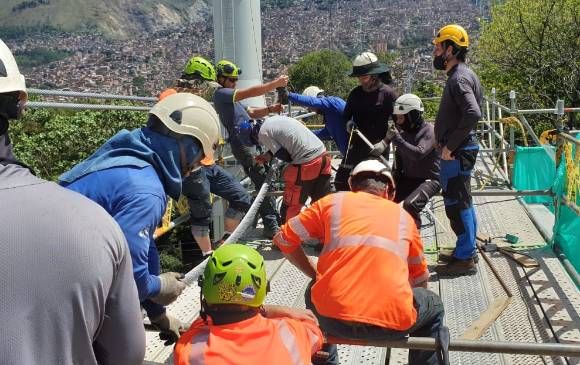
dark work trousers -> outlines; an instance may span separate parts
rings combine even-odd
[[[312,280],[305,293],[306,308],[312,310],[318,319],[320,328],[327,334],[339,338],[359,340],[401,340],[409,335],[417,337],[430,337],[437,338],[440,329],[443,325],[444,311],[443,303],[438,295],[428,289],[418,288],[413,288],[414,306],[417,312],[417,318],[415,324],[409,329],[405,331],[398,331],[363,323],[355,325],[333,318],[323,316],[318,313],[311,300],[311,288],[314,282]],[[437,365],[438,361],[435,351],[421,350],[409,350],[408,365]],[[329,352],[328,361],[316,363],[318,365],[339,365],[337,346],[326,344],[321,350]],[[377,285],[376,290],[381,290]]]
[[[288,164],[285,169],[283,175],[285,186],[283,202],[281,210],[281,214],[284,224],[291,218],[299,214],[309,196],[312,203],[330,193],[331,161],[330,157],[325,153],[323,155],[303,164]]]
[[[255,186],[256,190],[260,189],[265,180],[266,174],[265,166],[256,164],[251,149],[236,142],[230,142],[233,155],[242,166],[245,172]],[[273,231],[278,230],[278,215],[275,206],[275,201],[273,197],[265,197],[260,207],[259,212],[264,224],[264,228]]]
[[[475,255],[476,251],[476,241],[477,223],[475,211],[472,201],[471,190],[471,173],[474,167],[479,148],[478,144],[471,144],[454,151],[454,160],[445,160],[441,159],[440,172],[440,182],[442,187],[446,214],[450,222],[450,225],[457,237],[456,245],[454,256],[459,259],[465,260]]]
[[[441,186],[439,180],[434,180],[419,178],[398,177],[398,175],[395,179],[396,190],[394,202],[399,203],[404,200],[403,207],[413,218],[419,230],[421,226],[421,219],[420,214],[431,198],[441,190]]]
[[[348,184],[348,179],[353,168],[359,163],[368,159],[376,159],[376,157],[370,155],[371,147],[367,146],[356,134],[354,134],[349,145],[347,155],[342,161],[335,176],[334,183],[334,187],[336,191],[350,191],[350,188]],[[382,155],[387,159],[389,158],[390,144]],[[377,143],[381,140],[374,142]]]
[[[194,171],[182,181],[182,193],[188,200],[190,211],[190,221],[192,226],[205,227],[209,227],[211,222],[212,207],[211,202],[210,193],[217,195],[228,201],[228,209],[227,214],[235,212],[247,212],[251,204],[251,197],[235,177],[220,166],[215,164],[208,166],[204,166]],[[197,250],[197,245],[193,244],[182,244],[182,253],[184,262],[189,263],[193,262],[193,251]]]

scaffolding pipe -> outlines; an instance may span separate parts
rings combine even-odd
[[[558,109],[553,108],[551,109],[531,109],[517,110],[518,115],[519,114],[556,114],[558,111]],[[580,107],[571,107],[569,108],[565,108],[563,109],[564,113],[575,113],[580,112]]]
[[[473,196],[506,196],[510,197],[529,196],[555,196],[551,190],[484,190],[482,191],[472,191],[471,194]],[[279,196],[283,195],[284,191],[274,191],[266,193],[269,196]],[[438,193],[437,196],[441,196],[441,193]]]
[[[449,345],[449,351],[472,352],[493,353],[514,354],[548,356],[555,356],[576,357],[580,356],[580,346],[575,344],[547,343],[517,342],[467,340],[451,339]],[[327,342],[334,344],[350,344],[368,346],[394,348],[402,348],[416,350],[437,350],[436,339],[428,337],[412,337],[402,340],[388,341],[390,340],[351,340],[328,337]]]
[[[572,143],[576,145],[580,145],[580,140],[575,138],[575,137],[565,132],[560,132],[559,134],[558,132],[558,137],[562,138],[563,139],[568,142]]]
[[[77,92],[73,91],[61,90],[50,90],[42,89],[28,88],[27,91],[30,94],[40,95],[57,96],[67,97],[84,98],[100,99],[119,100],[124,100],[144,102],[157,102],[159,98],[153,97],[132,96],[126,95],[120,95],[101,93]]]
[[[40,102],[30,101],[26,103],[26,108],[33,109],[41,109],[45,108],[56,109],[84,110],[114,110],[137,111],[149,111],[152,107],[142,106],[111,105],[99,104],[82,104],[70,103],[48,102]]]

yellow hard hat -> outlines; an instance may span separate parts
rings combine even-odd
[[[468,35],[464,28],[459,25],[455,24],[451,24],[443,27],[439,30],[435,38],[432,42],[434,45],[443,42],[447,40],[451,41],[460,47],[469,47],[469,40]]]

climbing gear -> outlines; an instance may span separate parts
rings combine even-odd
[[[403,115],[408,113],[413,110],[416,110],[420,112],[424,112],[424,106],[421,99],[417,95],[411,94],[404,94],[396,99],[393,112],[394,115]]]
[[[319,95],[324,93],[324,90],[316,86],[309,86],[302,91],[302,95],[312,97],[318,97]]]
[[[218,141],[220,134],[220,125],[219,118],[215,110],[210,103],[198,96],[188,93],[177,93],[166,97],[153,106],[149,113],[156,116],[169,130],[177,134],[191,136],[197,139],[201,144],[206,158],[213,159],[214,151],[216,150]]]
[[[5,43],[0,39],[0,93],[20,92],[20,100],[28,100],[24,76],[20,73],[15,59],[12,53]]]
[[[453,42],[456,46],[465,48],[469,47],[469,40],[468,35],[464,28],[459,25],[455,24],[451,24],[443,27],[439,30],[435,38],[432,42],[435,45],[443,42],[447,40]]]
[[[363,52],[355,57],[353,61],[353,66],[352,73],[348,76],[355,77],[367,75],[381,74],[386,73],[390,71],[389,67],[386,64],[379,62],[378,57],[374,53],[368,52]]]
[[[217,77],[221,77],[237,79],[242,74],[242,70],[239,68],[232,62],[225,60],[220,60],[216,65],[216,69]]]
[[[184,68],[182,78],[184,79],[201,78],[207,81],[216,81],[216,72],[213,65],[209,61],[202,57],[198,56],[191,58],[187,63]]]
[[[213,252],[206,266],[201,282],[203,299],[209,304],[239,304],[257,308],[262,305],[267,292],[267,284],[264,259],[255,249],[239,244],[227,244],[220,247]]]
[[[160,283],[160,288],[159,293],[154,297],[150,299],[159,304],[164,305],[168,305],[175,301],[185,288],[186,284],[180,280],[183,280],[183,275],[179,273],[175,272],[167,272],[159,275]]]

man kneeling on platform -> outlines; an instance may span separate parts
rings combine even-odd
[[[413,219],[402,207],[392,201],[394,194],[394,182],[386,166],[377,160],[367,160],[358,164],[353,170],[349,179],[351,192],[338,192],[320,199],[285,224],[274,238],[274,242],[291,262],[313,280],[306,292],[306,307],[312,309],[318,318],[321,328],[329,335],[340,338],[360,340],[399,340],[409,335],[436,337],[442,325],[444,314],[443,304],[439,296],[426,288],[429,275],[420,237]],[[306,257],[300,243],[316,237],[324,245],[316,266]],[[438,364],[435,351],[411,350],[409,354],[409,364]],[[323,349],[331,354],[325,364],[338,364],[337,345],[327,345]]]
[[[311,364],[311,357],[322,347],[323,337],[313,313],[308,310],[279,306],[263,305],[268,286],[264,259],[255,249],[239,244],[228,244],[220,247],[213,252],[199,281],[201,288],[201,317],[194,321],[190,328],[180,339],[175,348],[174,365],[207,364],[217,365],[242,364]]]

